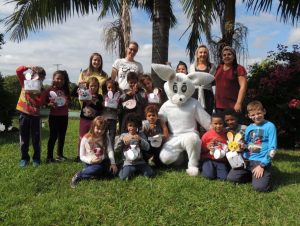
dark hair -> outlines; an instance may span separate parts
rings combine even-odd
[[[176,71],[177,71],[179,66],[181,65],[185,67],[187,72],[188,72],[188,69],[186,63],[182,61],[179,61],[179,62],[176,67]]]
[[[137,42],[135,41],[131,41],[130,40],[129,45],[131,44],[136,45],[136,46],[139,50],[139,46]]]
[[[224,114],[222,113],[212,113],[211,118],[211,119],[215,118],[219,118],[223,120],[221,121],[224,121]]]
[[[237,120],[238,118],[237,112],[233,109],[231,108],[227,108],[229,109],[225,109],[223,112],[224,118],[226,115],[230,115],[236,118]]]
[[[138,114],[134,113],[130,113],[126,116],[125,120],[126,130],[127,128],[128,123],[134,123],[134,124],[137,128],[141,128],[142,126],[142,120],[140,116]]]
[[[97,91],[98,94],[100,86],[99,80],[95,77],[90,77],[87,82],[86,85],[87,88],[89,88],[90,83],[93,82],[97,83],[98,86]]]
[[[222,56],[221,63],[224,64],[223,57],[223,52],[225,51],[229,51],[233,54],[234,58],[232,65],[233,67],[233,71],[236,71],[238,65],[237,61],[236,52],[233,48],[229,46],[225,46],[222,50]],[[236,72],[235,72],[233,73],[238,73]]]
[[[46,75],[46,73],[43,67],[39,66],[35,66],[34,68],[33,66],[33,71],[39,75],[40,78],[42,76],[44,79]]]
[[[138,76],[137,73],[133,72],[129,72],[127,75],[127,82],[131,80],[134,80],[138,82],[139,78],[138,80]]]
[[[107,79],[105,83],[103,83],[102,87],[102,91],[103,95],[106,95],[108,93],[107,86],[108,84],[112,84],[115,88],[115,92],[120,91],[118,82],[114,80],[110,77],[110,78]]]
[[[97,53],[92,53],[89,60],[89,65],[88,69],[84,70],[82,73],[87,76],[88,76],[94,72],[97,72],[101,74],[105,77],[107,77],[107,73],[103,71],[103,60],[101,54]],[[95,56],[99,57],[101,61],[100,67],[99,68],[95,70],[93,66],[92,65],[92,61]]]
[[[64,78],[64,82],[63,87],[62,87],[66,96],[68,97],[70,96],[70,92],[69,87],[70,82],[68,74],[66,70],[58,70],[53,73],[53,77],[52,86],[54,86],[54,77],[59,74],[63,76]]]
[[[152,104],[148,105],[147,105],[144,111],[145,115],[145,117],[147,113],[150,112],[155,114],[158,115],[158,107],[156,105]]]

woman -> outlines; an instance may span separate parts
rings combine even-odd
[[[236,53],[234,49],[229,46],[225,46],[222,51],[222,63],[218,67],[215,75],[216,87],[216,108],[217,112],[222,111],[227,108],[232,108],[238,113],[242,113],[242,106],[245,96],[247,88],[247,79],[246,77],[247,73],[244,67],[238,64],[236,58]]]
[[[138,74],[139,77],[143,73],[143,69],[142,64],[134,60],[134,58],[137,53],[139,47],[137,42],[131,41],[129,44],[128,48],[126,50],[126,57],[124,58],[118,59],[114,62],[111,75],[111,78],[119,83],[119,88],[123,90],[128,89],[129,89],[129,86],[127,82],[127,74],[130,72],[134,72]]]
[[[216,68],[210,61],[209,56],[209,52],[208,48],[204,45],[200,45],[197,49],[195,55],[195,59],[194,63],[190,67],[190,72],[205,72],[214,75]],[[211,83],[207,85],[198,87],[199,92],[198,95],[198,99],[208,114],[212,114],[214,107],[214,96],[212,88],[212,86],[214,82]]]

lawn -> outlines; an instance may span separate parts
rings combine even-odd
[[[43,163],[40,167],[35,168],[30,165],[22,169],[18,166],[20,154],[19,150],[18,135],[15,131],[7,134],[0,133],[0,148],[1,152],[0,165],[0,225],[18,226],[33,225],[133,225],[218,225],[300,225],[299,211],[300,207],[299,197],[300,193],[300,150],[280,150],[274,161],[273,191],[269,193],[258,193],[253,191],[250,184],[236,185],[227,182],[209,181],[200,177],[190,177],[182,170],[167,170],[157,172],[157,176],[151,180],[139,176],[131,181],[121,181],[117,178],[110,180],[95,180],[83,181],[74,189],[70,188],[70,181],[75,172],[82,168],[82,164],[69,161],[47,165]],[[72,119],[69,123],[65,147],[65,155],[73,159],[77,155],[78,120]],[[42,133],[42,160],[45,161],[48,131],[47,124]]]

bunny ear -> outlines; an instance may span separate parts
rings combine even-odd
[[[49,93],[52,98],[58,97],[57,96],[57,95],[54,91],[50,91]]]
[[[235,136],[234,140],[235,142],[239,142],[241,140],[242,136],[240,133],[237,133]]]
[[[32,74],[29,72],[28,71],[25,75],[26,80],[31,80],[31,78]]]
[[[114,99],[118,99],[120,96],[120,92],[118,90],[114,95]]]
[[[227,137],[229,141],[233,141],[233,137],[234,137],[232,132],[228,132],[227,135]]]
[[[157,88],[154,88],[153,93],[156,95],[158,95],[159,91]]]
[[[112,91],[108,91],[107,96],[108,94],[109,99],[112,99],[113,97],[113,92]]]

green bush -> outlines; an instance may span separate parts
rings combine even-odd
[[[278,45],[278,52],[271,51],[266,59],[260,63],[256,63],[250,67],[248,79],[248,90],[246,98],[246,102],[249,102],[253,100],[258,100],[262,102],[267,111],[266,118],[271,121],[277,126],[279,146],[285,148],[293,148],[299,139],[300,119],[300,103],[298,106],[297,104],[300,98],[300,54],[298,45],[293,45],[293,50],[288,52],[288,47],[283,45]]]

